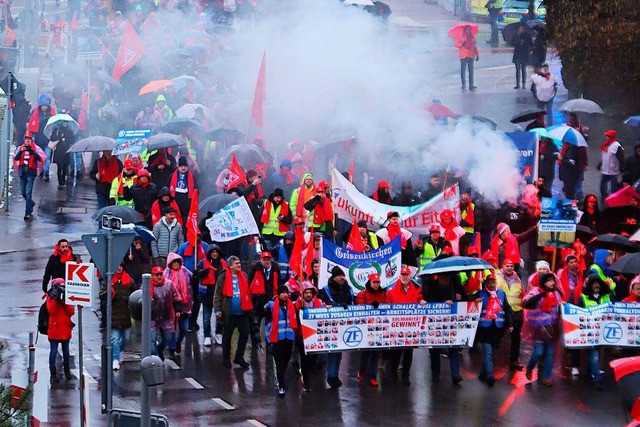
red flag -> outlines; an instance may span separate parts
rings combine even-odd
[[[185,224],[187,232],[187,242],[195,248],[197,245],[198,223],[198,212],[199,196],[198,189],[195,189],[191,202],[189,213]]]
[[[349,174],[349,179],[350,183],[353,183],[354,171],[354,159],[355,158],[351,157],[349,169],[348,176]]]
[[[71,26],[71,30],[74,31],[78,29],[79,27],[77,16],[77,11],[74,11],[72,17]]]
[[[309,232],[310,230],[310,240],[307,249],[304,270],[308,279],[313,273],[312,263],[314,256],[314,244],[315,240],[314,235],[314,228],[310,226]]]
[[[353,224],[350,233],[347,245],[347,249],[359,252],[364,252],[364,249],[361,235],[358,226],[356,218],[354,218]]]
[[[16,39],[16,35],[14,30],[8,25],[8,20],[9,19],[5,20],[5,31],[4,46],[8,47],[12,47]]]
[[[266,52],[264,52],[263,55],[256,85],[253,104],[252,111],[252,118],[259,127],[263,128],[263,105],[266,98]]]
[[[270,161],[268,160],[264,163],[256,163],[255,168],[256,172],[264,179],[267,177],[267,172],[269,168],[269,165]]]
[[[112,77],[117,80],[134,66],[143,56],[145,49],[144,44],[134,28],[127,20],[123,33],[122,39],[115,63],[112,74]]]
[[[294,231],[294,244],[291,255],[290,259],[289,264],[290,269],[296,273],[302,280],[303,276],[303,265],[302,254],[304,242],[304,231],[298,227]]]
[[[233,188],[238,187],[241,183],[248,187],[248,183],[245,174],[237,160],[237,159],[234,153],[232,153],[231,163],[229,167],[229,174],[228,179],[227,190]]]

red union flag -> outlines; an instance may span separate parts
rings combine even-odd
[[[197,189],[195,189],[194,194],[192,198],[189,212],[188,217],[186,221],[187,239],[190,245],[196,248],[197,244],[197,236],[199,232],[197,219],[198,215],[199,194]]]
[[[259,72],[256,84],[252,109],[252,118],[259,127],[262,128],[264,124],[263,117],[263,105],[266,98],[266,52],[264,52],[263,55]]]
[[[138,62],[143,56],[145,49],[144,44],[136,32],[135,28],[128,22],[126,22],[120,46],[112,74],[113,79],[118,80]]]
[[[248,187],[246,176],[235,155],[236,154],[232,154],[231,162],[229,168],[229,174],[228,179],[227,190],[238,187],[241,183]]]

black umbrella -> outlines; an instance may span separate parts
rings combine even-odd
[[[233,194],[222,193],[211,196],[199,203],[199,218],[203,218],[207,217],[208,212],[215,213],[222,208],[230,203],[239,197],[237,195]]]
[[[222,143],[226,147],[232,145],[238,144],[243,137],[245,137],[243,133],[234,129],[226,128],[220,128],[208,132],[204,135],[207,141],[217,141]]]
[[[599,235],[599,233],[591,228],[587,226],[581,225],[577,225],[576,228],[576,238],[580,239],[583,242],[587,242]]]
[[[544,109],[536,108],[529,108],[518,113],[514,115],[510,121],[513,123],[517,123],[529,121],[536,119],[538,114],[547,114]]]
[[[623,274],[634,275],[640,273],[640,253],[626,254],[608,267],[613,271]]]
[[[170,148],[180,146],[185,144],[185,141],[178,135],[170,133],[159,133],[148,138],[148,143],[147,147],[149,151],[152,151],[165,148]]]
[[[533,28],[525,23],[519,22],[516,22],[506,25],[502,31],[503,38],[507,43],[511,43],[513,37],[517,34],[518,30],[521,26],[524,27],[526,32],[533,37],[535,36],[535,32]]]
[[[240,164],[242,166],[247,169],[252,169],[257,163],[264,163],[268,161],[273,165],[273,157],[266,151],[253,144],[240,144],[232,146],[224,151],[218,158],[219,161],[222,166],[226,166],[231,162],[232,154],[235,154],[236,158]]]
[[[601,217],[599,223],[599,229],[613,233],[627,232],[631,234],[638,228],[638,218],[640,218],[640,208],[629,205],[627,206],[608,208],[601,212]]]
[[[598,236],[589,242],[590,245],[599,248],[614,250],[620,249],[626,252],[636,252],[640,251],[640,245],[633,242],[627,238],[618,234],[613,234],[609,233]]]
[[[179,135],[183,133],[186,130],[191,127],[195,127],[199,132],[203,131],[202,125],[194,120],[186,118],[175,117],[160,128],[161,132]]]
[[[390,6],[386,3],[379,1],[373,1],[373,5],[369,5],[362,8],[367,12],[377,17],[385,19],[389,17],[392,12]]]
[[[121,83],[105,72],[100,70],[96,72],[92,73],[91,78],[96,80],[97,81],[108,85],[117,87],[122,88],[122,87]]]
[[[117,205],[112,206],[108,206],[101,209],[92,215],[92,219],[97,221],[101,223],[103,215],[110,215],[121,218],[123,223],[139,223],[144,221],[144,218],[136,211],[132,207]]]
[[[104,136],[90,136],[74,143],[67,151],[68,153],[83,152],[98,152],[106,150],[113,150],[115,147],[115,140],[112,138]]]

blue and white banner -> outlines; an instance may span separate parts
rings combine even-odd
[[[330,278],[331,270],[336,266],[340,267],[345,273],[348,282],[355,294],[363,290],[370,274],[377,273],[381,276],[381,287],[385,288],[394,284],[400,278],[401,256],[400,238],[396,238],[388,244],[367,252],[354,251],[338,246],[326,239],[322,239],[322,256],[320,264],[319,287],[324,287]]]
[[[626,303],[607,303],[588,308],[582,308],[565,302],[562,309],[563,331],[565,348],[573,348],[603,346],[640,347],[640,304]]]
[[[481,302],[459,302],[450,305],[445,303],[430,303],[423,306],[416,304],[382,304],[376,309],[369,305],[357,305],[346,308],[322,308],[306,309],[301,312],[301,325],[306,353],[374,349],[422,347],[471,347],[477,330],[481,308]]]
[[[152,131],[150,128],[145,128],[141,129],[124,129],[119,131],[116,140],[115,147],[113,151],[113,155],[134,154],[140,154],[147,148],[148,140],[151,135]]]
[[[518,162],[518,166],[521,174],[527,183],[530,184],[537,178],[538,170],[538,135],[533,132],[507,132],[506,136],[510,138],[514,145],[515,150]]]
[[[577,201],[570,199],[551,198],[543,197],[541,201],[541,214],[538,226],[538,246],[563,247],[572,247],[575,238],[576,226],[578,215]]]
[[[207,219],[205,223],[210,232],[213,241],[224,242],[246,236],[259,234],[259,230],[245,197],[239,197],[215,213],[211,218]]]

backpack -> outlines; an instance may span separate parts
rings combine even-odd
[[[40,334],[46,335],[48,334],[49,318],[49,314],[48,310],[46,306],[46,300],[41,306],[39,310],[38,317],[37,329]]]

